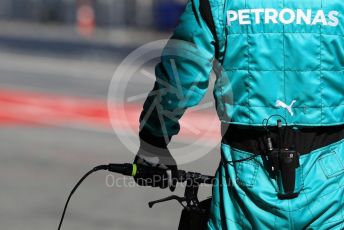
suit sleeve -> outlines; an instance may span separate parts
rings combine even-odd
[[[180,19],[179,24],[170,40],[164,49],[161,58],[161,62],[156,66],[155,71],[156,79],[153,90],[149,94],[144,104],[143,111],[140,117],[140,139],[155,146],[163,147],[167,145],[171,139],[171,137],[179,132],[180,128],[179,120],[187,109],[200,103],[207,91],[209,80],[209,76],[212,68],[215,55],[214,40],[213,35],[202,18],[199,11],[199,0],[190,0],[187,5],[185,10]]]

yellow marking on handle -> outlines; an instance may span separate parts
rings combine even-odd
[[[132,168],[132,172],[131,176],[134,176],[132,177],[136,176],[137,172],[137,165],[135,164],[131,165],[134,166]]]

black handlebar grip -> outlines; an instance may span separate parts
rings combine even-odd
[[[143,177],[151,175],[160,176],[165,176],[166,174],[166,170],[164,169],[147,166],[132,164],[110,164],[106,167],[108,167],[108,171],[123,174],[121,175],[132,176],[136,176]],[[199,173],[191,172],[186,172],[183,170],[178,170],[178,176],[177,178],[178,182],[184,182],[188,180],[193,180],[193,181],[198,183],[213,184],[214,180],[215,177],[211,176],[203,175]]]

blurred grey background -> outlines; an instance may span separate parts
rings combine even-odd
[[[40,23],[45,23],[74,24],[77,18],[76,11],[82,5],[88,5],[92,7],[95,13],[95,18],[97,26],[104,27],[108,27],[119,26],[124,27],[128,26],[137,27],[155,28],[164,30],[173,28],[181,11],[183,10],[186,0],[25,0],[2,0],[0,4],[0,18],[6,20],[23,20]]]
[[[186,4],[186,0],[13,0],[0,0],[0,7],[0,229],[17,229],[38,230],[57,229],[63,206],[69,192],[80,177],[95,165],[112,162],[131,162],[134,157],[119,140],[109,124],[106,110],[108,88],[114,72],[121,61],[131,52],[143,44],[170,36]],[[171,194],[168,190],[137,187],[106,186],[109,173],[99,172],[86,180],[72,198],[64,224],[63,229],[134,230],[168,230],[177,229],[181,208],[176,202],[165,203],[149,209],[147,203],[152,200],[162,198]],[[190,163],[181,165],[180,168],[213,175],[219,160],[219,148],[215,147],[205,156]],[[154,81],[137,76],[130,84],[132,95],[136,92],[148,92],[152,87]],[[212,189],[208,186],[201,189],[200,196],[204,198],[210,195]],[[182,196],[184,190],[180,186],[175,193]],[[134,107],[140,110],[142,100]],[[153,71],[152,63],[146,69]],[[133,125],[138,125],[134,118]],[[175,144],[182,140],[177,138]]]

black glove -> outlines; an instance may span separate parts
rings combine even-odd
[[[149,186],[156,187],[165,188],[169,187],[171,191],[174,191],[176,186],[178,174],[178,170],[176,162],[165,144],[153,145],[141,139],[140,148],[134,160],[134,164],[146,166],[150,167],[154,167],[166,170],[166,172],[162,175],[157,175],[149,174],[142,176],[138,176],[134,177],[137,184],[141,186]]]

